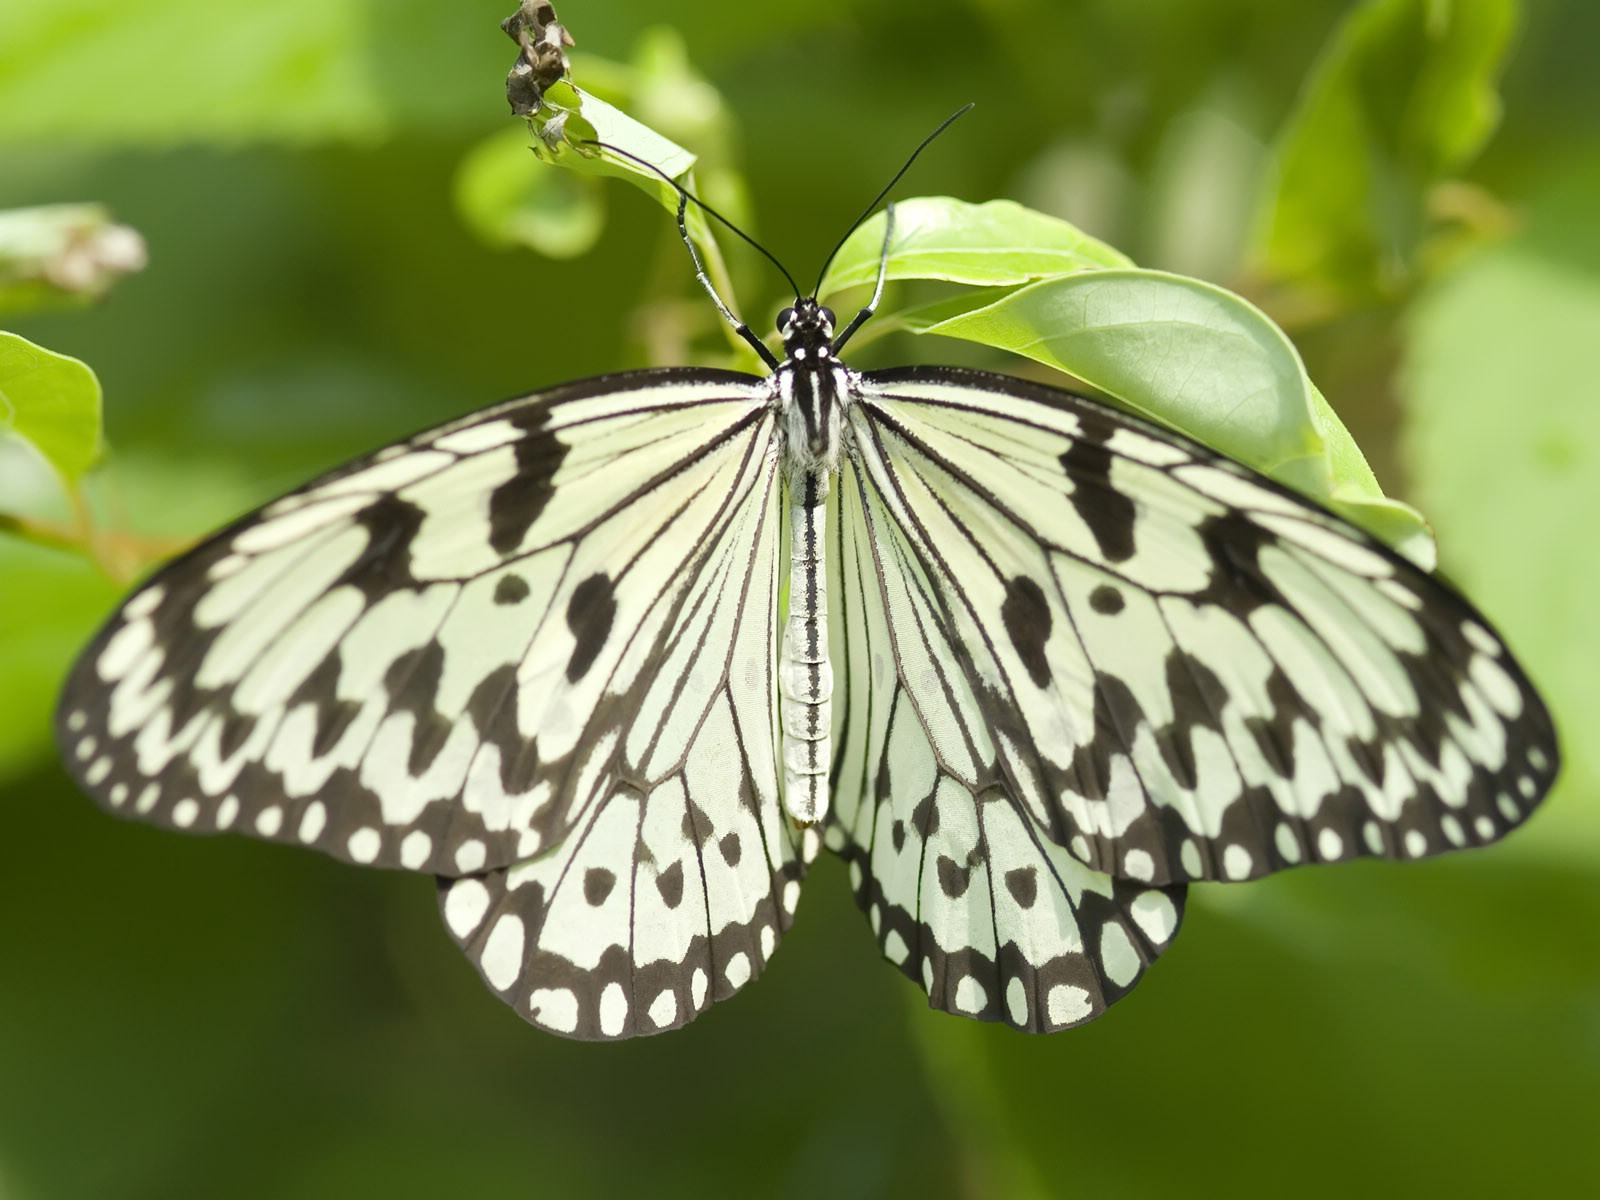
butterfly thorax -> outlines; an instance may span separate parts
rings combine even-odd
[[[792,478],[813,470],[829,474],[837,469],[843,425],[843,408],[849,393],[850,373],[833,353],[834,314],[813,299],[802,299],[779,315],[779,330],[783,338],[785,357],[774,373],[775,399],[780,412],[786,465]]]

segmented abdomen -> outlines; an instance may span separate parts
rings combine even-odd
[[[831,745],[830,736],[833,677],[828,657],[826,586],[824,555],[825,507],[829,478],[821,471],[809,471],[790,479],[790,585],[788,609],[780,653],[779,678],[785,808],[796,820],[807,823],[819,822],[827,812]]]

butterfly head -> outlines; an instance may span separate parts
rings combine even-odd
[[[778,331],[783,341],[786,358],[797,363],[831,359],[835,319],[833,311],[819,304],[814,298],[800,298],[793,306],[783,309],[777,320]]]

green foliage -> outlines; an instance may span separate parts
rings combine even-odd
[[[482,240],[492,245],[525,247],[550,258],[572,258],[587,253],[601,236],[605,221],[604,190],[593,180],[571,173],[550,171],[533,155],[526,130],[512,126],[478,143],[464,158],[455,176],[455,199],[462,218]]]
[[[1325,306],[1357,304],[1395,295],[1410,282],[1422,242],[1434,229],[1428,214],[1431,189],[1452,178],[1479,152],[1499,122],[1501,107],[1496,85],[1515,24],[1517,0],[1363,0],[1344,21],[1318,65],[1278,143],[1278,168],[1267,204],[1257,266],[1269,277],[1310,291],[1310,303]]]
[[[805,281],[904,153],[969,91],[980,105],[919,161],[906,189],[982,202],[907,201],[885,316],[860,335],[857,362],[950,359],[1040,373],[1002,346],[1037,326],[1055,360],[1147,401],[1164,378],[1149,350],[1186,342],[1202,397],[1233,369],[1264,397],[1236,448],[1295,460],[1363,492],[1365,469],[1306,376],[1317,381],[1387,487],[1427,506],[1445,565],[1488,610],[1550,693],[1572,765],[1551,807],[1499,848],[1444,863],[1299,872],[1245,888],[1198,889],[1184,934],[1135,995],[1083,1031],[1035,1040],[925,1012],[914,988],[881,962],[836,862],[814,869],[797,922],[763,980],[679,1034],[612,1047],[575,1046],[527,1029],[486,991],[440,930],[428,886],[237,838],[185,839],[106,819],[50,763],[47,725],[56,679],[121,589],[83,556],[0,534],[0,803],[12,852],[0,881],[0,1191],[21,1196],[439,1194],[906,1196],[1580,1194],[1600,1169],[1590,1130],[1600,976],[1593,670],[1595,424],[1587,347],[1600,312],[1600,149],[1574,116],[1600,107],[1600,84],[1583,49],[1600,37],[1600,11],[1580,0],[1546,0],[1507,60],[1510,3],[1185,0],[945,5],[899,0],[801,5],[565,1],[579,86],[553,100],[604,127],[603,101],[665,143],[641,150],[766,241]],[[106,388],[109,456],[84,479],[101,561],[129,571],[349,454],[503,396],[632,364],[728,360],[727,337],[689,277],[665,185],[640,168],[554,148],[566,171],[503,108],[508,0],[213,4],[190,0],[15,0],[0,6],[0,208],[97,197],[149,240],[152,267],[90,307],[7,318],[24,338],[92,364]],[[1465,172],[1483,212],[1528,211],[1526,228],[1503,246],[1439,255],[1442,205]],[[756,325],[784,300],[782,282],[719,231],[696,226],[725,292]],[[75,517],[32,452],[0,459],[0,511],[72,534]],[[1239,274],[1232,221],[1170,222],[1252,192],[1265,144],[1281,162],[1251,272]],[[1130,327],[1057,325],[1064,294],[1127,286]],[[825,285],[843,302],[871,281],[882,225],[853,236]],[[1478,161],[1501,63],[1507,62],[1504,126]],[[937,320],[990,323],[980,340],[913,336]]]
[[[1465,265],[1424,294],[1411,318],[1405,376],[1408,422],[1406,441],[1419,495],[1447,528],[1459,531],[1447,563],[1488,612],[1518,633],[1512,643],[1546,691],[1565,738],[1565,785],[1548,815],[1516,843],[1591,864],[1600,861],[1600,812],[1591,801],[1600,790],[1600,753],[1586,731],[1600,726],[1600,626],[1594,618],[1600,571],[1591,524],[1600,507],[1600,408],[1594,401],[1592,342],[1600,323],[1600,264],[1592,215],[1600,206],[1600,153],[1571,168],[1535,199],[1526,233]]]

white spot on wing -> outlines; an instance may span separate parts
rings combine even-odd
[[[607,1036],[615,1037],[621,1034],[625,1025],[628,1009],[627,998],[620,984],[614,982],[607,985],[600,998],[599,1013],[601,1032]]]
[[[428,834],[420,830],[414,830],[403,839],[400,849],[400,860],[403,866],[412,870],[420,869],[427,860],[432,848],[432,840]]]
[[[961,1011],[974,1014],[982,1011],[988,1002],[987,991],[978,980],[970,975],[964,975],[957,985],[954,998],[955,1005]]]
[[[469,879],[454,883],[446,894],[444,905],[444,916],[447,926],[456,937],[463,940],[477,928],[487,910],[490,898],[487,887],[479,880]]]
[[[1170,940],[1176,930],[1178,922],[1176,907],[1168,896],[1160,891],[1151,890],[1142,892],[1128,905],[1128,913],[1144,934],[1154,945],[1161,946]]]
[[[531,993],[529,1001],[532,1018],[536,1023],[562,1033],[570,1033],[576,1030],[578,1022],[578,1004],[576,995],[568,988],[536,989]]]
[[[890,930],[883,943],[883,952],[888,960],[898,966],[903,965],[909,954],[909,948],[898,930]]]
[[[647,1015],[657,1028],[664,1028],[671,1025],[677,1016],[678,1003],[676,995],[669,989],[663,989],[647,1009]]]
[[[1131,849],[1124,855],[1123,872],[1127,877],[1141,881],[1150,881],[1154,876],[1154,861],[1147,851],[1140,849]]]
[[[1114,922],[1108,922],[1102,929],[1100,945],[1100,957],[1106,976],[1119,987],[1127,987],[1138,976],[1140,968],[1139,957],[1127,933],[1122,926]]]
[[[123,608],[123,613],[126,618],[137,619],[150,615],[159,606],[166,596],[165,585],[157,584],[146,588],[127,601]]]
[[[1300,862],[1302,855],[1298,838],[1292,826],[1285,822],[1277,824],[1274,834],[1274,844],[1280,856],[1288,863],[1295,864]]]
[[[1047,1012],[1051,1024],[1059,1026],[1082,1021],[1093,1013],[1093,1005],[1089,994],[1084,988],[1074,985],[1060,984],[1050,989],[1047,998]]]
[[[347,847],[351,858],[360,863],[370,863],[376,859],[381,849],[382,841],[380,832],[376,828],[364,827],[353,832],[348,840]],[[302,840],[313,840],[304,837],[305,823],[302,821]]]
[[[484,842],[478,839],[466,839],[457,849],[455,859],[458,870],[468,874],[480,871],[486,862],[486,847]]]
[[[1028,1021],[1027,989],[1020,977],[1013,976],[1007,985],[1006,996],[1007,1010],[1013,1024],[1017,1026],[1026,1026]]]
[[[497,991],[505,991],[514,984],[522,969],[525,932],[523,921],[514,914],[505,914],[498,919],[485,942],[479,961],[486,979]]]
[[[1253,859],[1249,851],[1242,845],[1235,843],[1227,846],[1223,855],[1223,866],[1225,875],[1232,880],[1244,879],[1250,875],[1253,864]]]

